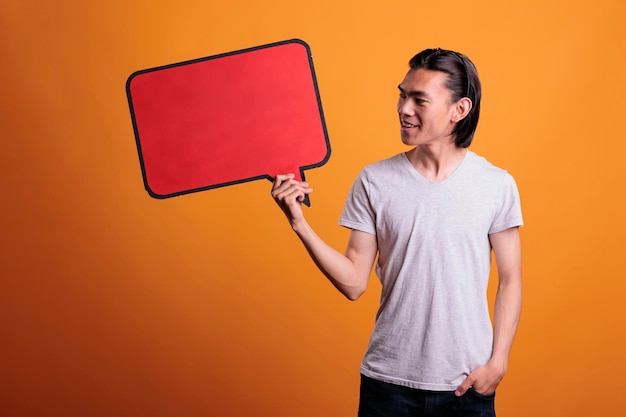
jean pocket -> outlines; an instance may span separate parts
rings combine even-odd
[[[470,390],[469,390],[471,394],[480,399],[488,401],[492,401],[495,397],[495,390],[493,393],[489,394],[485,394],[477,392],[474,388],[470,388]]]

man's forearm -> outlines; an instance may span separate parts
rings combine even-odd
[[[518,325],[521,311],[522,299],[522,283],[521,276],[501,278],[496,297],[494,311],[494,338],[492,358],[492,362],[503,367],[505,373],[508,366],[508,360]]]

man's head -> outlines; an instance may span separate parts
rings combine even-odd
[[[435,49],[427,49],[414,56],[409,62],[409,66],[412,71],[420,69],[443,72],[447,75],[446,87],[450,92],[452,101],[457,101],[465,97],[469,98],[472,103],[471,109],[465,117],[458,122],[453,132],[456,136],[455,143],[457,147],[467,148],[472,142],[479,118],[481,95],[481,84],[474,64],[465,56],[457,52],[437,48]]]

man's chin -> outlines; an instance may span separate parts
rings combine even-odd
[[[418,144],[418,140],[412,135],[410,135],[404,132],[401,132],[401,140],[403,144],[410,146],[414,146]]]

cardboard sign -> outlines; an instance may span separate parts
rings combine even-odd
[[[323,165],[330,156],[330,147],[310,50],[305,42],[295,39],[135,72],[129,77],[126,87],[145,188],[152,197],[165,198],[264,178],[271,180],[278,174],[294,173],[299,180],[303,180],[305,170]]]

